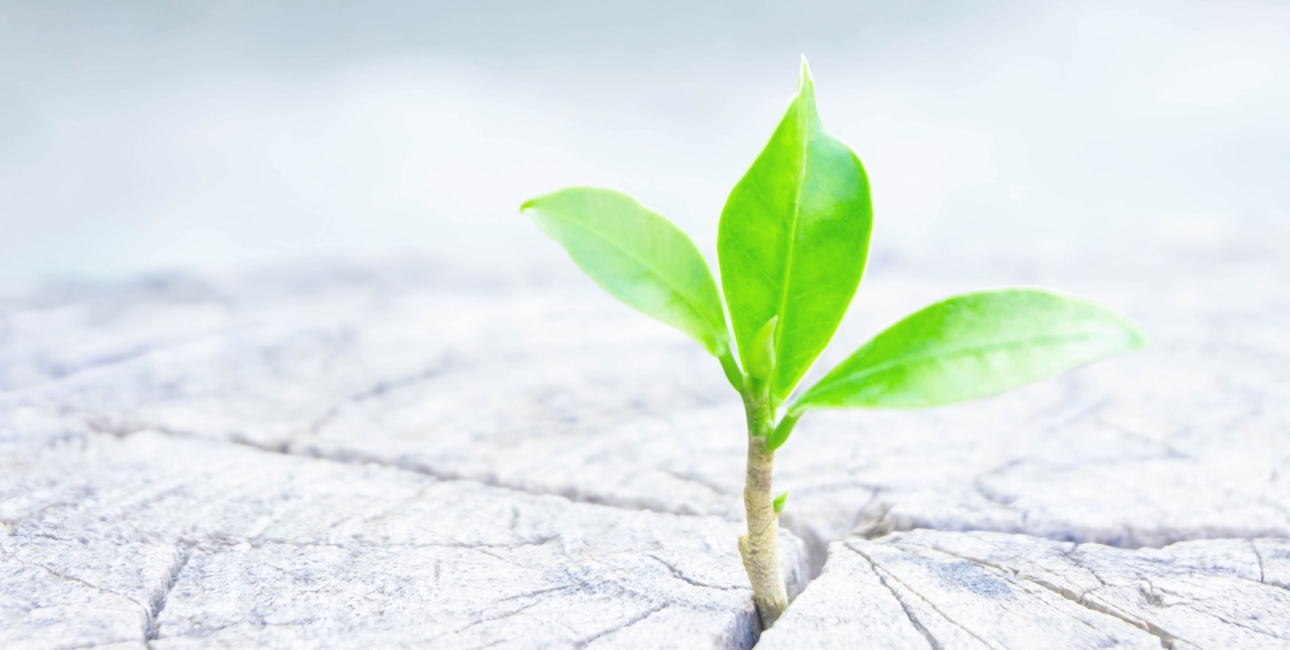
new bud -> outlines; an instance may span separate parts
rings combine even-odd
[[[775,355],[775,331],[778,320],[777,315],[770,318],[762,327],[755,336],[745,366],[755,395],[765,391],[776,362]]]

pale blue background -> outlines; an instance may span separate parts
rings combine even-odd
[[[1145,234],[1202,242],[1227,238],[1251,219],[1284,224],[1290,216],[1290,2],[874,2],[384,2],[0,2],[0,282],[67,276],[113,277],[169,269],[221,270],[322,258],[384,259],[414,254],[490,268],[562,254],[514,211],[522,199],[570,183],[592,183],[630,190],[686,227],[709,253],[724,194],[761,147],[795,86],[798,54],[807,53],[815,70],[823,119],[857,149],[872,175],[881,247],[952,247],[986,254],[997,247],[1069,256]]]

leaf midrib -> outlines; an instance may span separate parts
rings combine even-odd
[[[805,182],[805,175],[810,144],[813,121],[802,116],[802,107],[798,106],[798,119],[802,134],[802,141],[798,180],[793,205],[793,214],[788,243],[788,253],[785,262],[784,277],[781,289],[781,294],[777,310],[771,317],[779,316],[780,320],[775,335],[775,345],[776,357],[780,357],[780,343],[787,328],[785,321],[789,320],[786,313],[787,301],[791,279],[793,258],[796,246],[796,234],[800,217],[802,192]],[[776,382],[772,378],[772,386]],[[775,374],[779,375],[778,368]]]
[[[1100,338],[1096,333],[1083,333],[1072,335],[1050,335],[1011,339],[985,345],[955,347],[943,352],[931,352],[902,356],[847,374],[843,381],[852,382],[901,364],[912,364],[938,358],[955,358],[975,353],[994,351],[1050,341],[1059,342],[1086,340]]]

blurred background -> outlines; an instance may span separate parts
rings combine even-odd
[[[823,121],[857,150],[871,174],[876,211],[875,254],[898,249],[1023,250],[1057,258],[1153,238],[1208,242],[1228,236],[1251,220],[1287,227],[1290,194],[1290,2],[1112,1],[1048,2],[855,1],[739,2],[476,1],[262,2],[20,2],[0,1],[0,283],[67,277],[116,277],[171,269],[212,270],[336,258],[360,260],[422,255],[492,269],[564,255],[515,211],[522,200],[567,184],[597,184],[630,191],[683,226],[711,258],[718,214],[728,191],[760,150],[795,89],[799,54],[812,61]]]

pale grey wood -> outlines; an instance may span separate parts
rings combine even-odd
[[[297,458],[235,445],[143,431],[123,438],[95,433],[30,447],[11,441],[3,449],[9,471],[0,477],[0,647],[32,649],[146,642],[150,648],[277,647],[328,648],[427,647],[748,648],[760,631],[735,542],[739,527],[717,518],[676,516],[582,504],[460,481],[443,481],[397,469]],[[783,540],[788,573],[801,585],[805,571],[800,542],[787,535]]]
[[[742,519],[739,494],[744,456],[741,407],[714,360],[682,335],[633,312],[579,277],[534,282],[502,276],[464,279],[416,265],[286,272],[212,280],[196,279],[12,299],[2,307],[8,335],[0,345],[0,422],[40,418],[53,431],[83,427],[124,434],[146,428],[352,462],[376,462],[421,472],[621,507]],[[776,484],[792,492],[783,522],[808,543],[818,570],[827,544],[859,524],[875,532],[912,529],[994,530],[1134,547],[1196,538],[1290,536],[1290,363],[1283,327],[1290,310],[1277,291],[1288,263],[1266,252],[1207,259],[1175,250],[1146,278],[1137,270],[1121,278],[1088,264],[1025,271],[1033,261],[982,269],[980,261],[931,258],[876,265],[857,297],[855,311],[820,364],[826,368],[873,332],[914,308],[953,292],[1027,279],[1082,292],[1127,310],[1151,335],[1152,348],[994,399],[923,412],[810,412],[777,458]]]
[[[823,571],[792,604],[772,629],[764,632],[758,648],[813,648],[821,650],[847,650],[868,648],[890,650],[927,650],[931,648],[925,632],[912,624],[903,602],[894,597],[872,565],[836,542],[830,545],[830,558]]]
[[[1259,563],[1260,579],[1263,583],[1284,587],[1290,589],[1290,540],[1280,539],[1256,539],[1251,542]]]
[[[83,639],[151,645],[215,643],[320,644],[327,631],[380,619],[353,613],[383,602],[408,633],[441,638],[397,608],[424,597],[434,551],[379,539],[356,540],[348,557],[317,526],[333,523],[342,531],[386,530],[369,508],[387,504],[386,480],[470,485],[473,513],[555,498],[552,529],[612,549],[600,531],[637,516],[681,523],[656,528],[660,545],[688,550],[694,525],[719,530],[728,547],[711,546],[714,559],[732,551],[738,531],[744,443],[741,408],[714,361],[686,338],[614,302],[570,268],[466,278],[420,263],[286,270],[226,278],[169,277],[109,286],[56,286],[0,299],[0,481],[30,481],[0,496],[4,567],[2,639]],[[1044,283],[1095,297],[1125,310],[1147,328],[1153,347],[994,399],[924,412],[822,412],[809,414],[776,459],[776,487],[791,491],[783,523],[807,543],[812,568],[823,566],[828,543],[857,530],[849,549],[892,530],[1000,531],[1133,548],[1193,539],[1240,538],[1218,544],[1243,581],[1258,567],[1265,585],[1290,584],[1290,520],[1290,362],[1287,233],[1250,229],[1225,249],[1154,243],[1117,258],[1083,253],[1067,258],[981,256],[876,257],[850,317],[814,374],[902,314],[951,293],[1003,283]],[[922,579],[908,563],[884,556],[892,572],[851,558],[831,581],[858,583],[881,618],[836,614],[835,625],[895,647],[962,634],[930,614],[925,631],[913,627],[897,593],[917,612],[924,605],[899,585],[872,592],[879,577]],[[956,596],[944,602],[1021,630],[1083,622],[1090,608],[1068,609],[1052,597],[1080,593],[1106,609],[1133,604],[1129,588],[1091,591],[1089,572],[1065,568],[1003,578],[1044,605],[1039,610],[978,609]],[[591,605],[610,631],[593,644],[650,632],[692,641],[683,618],[702,601],[659,609],[631,626],[630,597]],[[1157,620],[1190,640],[1205,638],[1213,610],[1174,607],[1182,618],[1110,617],[1147,634]],[[480,596],[473,615],[443,611],[486,632],[510,601]],[[916,554],[926,565],[968,552],[949,543],[901,550],[885,537],[879,553]],[[264,466],[327,467],[339,478],[285,484]],[[202,462],[218,467],[228,453],[249,460],[224,493]],[[612,562],[632,589],[655,590],[654,571]],[[416,511],[445,530],[475,531],[480,522]],[[395,628],[368,627],[356,637],[374,644],[402,639]],[[810,592],[789,608],[789,619],[816,616]],[[629,535],[613,561],[641,557],[642,540]],[[1160,562],[1186,568],[1200,561],[1172,547]],[[186,453],[110,454],[114,444],[134,452],[179,445]],[[137,481],[162,475],[171,492],[140,490]],[[382,574],[384,554],[398,554],[404,573]],[[1122,641],[1113,623],[1099,624],[1097,639]],[[1032,549],[1013,554],[1038,567],[1041,557]],[[576,618],[583,602],[553,607]],[[577,565],[565,555],[546,557],[555,566]],[[751,639],[745,632],[718,632],[719,639]],[[506,621],[543,611],[537,603]],[[1230,584],[1215,593],[1246,598]],[[410,522],[405,535],[429,534]],[[1029,591],[1045,580],[1051,595]],[[279,540],[264,531],[297,531]]]
[[[1128,550],[1094,544],[1073,544],[1027,536],[985,532],[963,533],[920,530],[869,540],[855,538],[833,544],[824,573],[809,586],[777,626],[763,635],[757,649],[850,647],[855,648],[1085,648],[1269,649],[1290,647],[1290,591],[1261,575],[1253,544],[1246,540],[1207,540],[1178,543],[1162,549]],[[892,629],[914,630],[922,636],[921,642],[892,642]],[[868,633],[864,626],[877,624],[888,637]],[[892,616],[897,605],[905,617]]]

